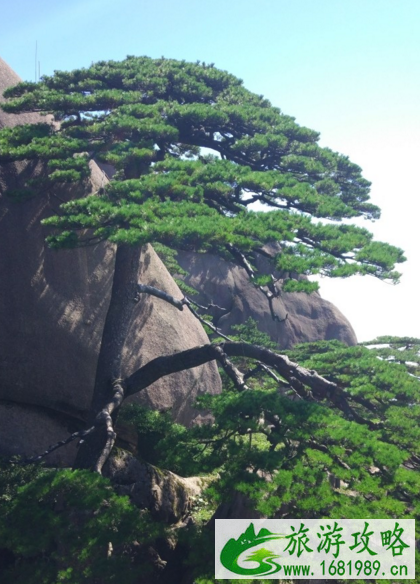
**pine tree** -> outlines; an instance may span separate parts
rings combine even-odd
[[[354,217],[379,218],[379,209],[369,202],[369,182],[362,177],[361,169],[346,157],[318,145],[319,134],[297,124],[267,100],[246,90],[239,79],[210,65],[171,60],[129,57],[121,62],[102,62],[71,72],[59,72],[36,83],[22,83],[4,93],[10,100],[2,107],[8,112],[39,112],[53,115],[54,122],[4,129],[0,134],[0,162],[34,159],[45,162],[44,176],[31,181],[14,196],[34,196],[59,183],[83,180],[89,174],[89,160],[110,163],[116,171],[109,184],[94,195],[62,204],[59,214],[44,221],[52,230],[47,243],[56,248],[91,245],[107,240],[116,244],[116,259],[111,300],[103,331],[90,416],[76,466],[100,471],[116,438],[113,425],[120,406],[126,396],[136,393],[161,376],[217,359],[238,386],[245,387],[243,377],[229,360],[229,356],[241,355],[267,363],[290,382],[313,388],[325,397],[334,386],[266,349],[236,341],[201,347],[173,356],[159,358],[121,380],[122,353],[137,294],[156,294],[180,308],[192,306],[187,299],[176,300],[137,281],[142,245],[155,242],[172,248],[217,253],[243,266],[257,286],[270,285],[252,266],[254,254],[264,254],[263,244],[274,241],[280,242],[282,251],[270,260],[285,273],[284,291],[313,291],[318,286],[301,277],[318,273],[339,278],[361,273],[396,282],[399,276],[393,266],[404,259],[401,249],[374,240],[368,230],[339,222]],[[251,204],[259,202],[268,212],[254,211]],[[343,408],[348,398],[338,391]]]

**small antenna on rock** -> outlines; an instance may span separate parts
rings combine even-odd
[[[37,65],[38,61],[37,54],[37,42],[36,40],[35,47],[35,82],[37,82]]]

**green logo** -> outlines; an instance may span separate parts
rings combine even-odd
[[[250,549],[270,540],[283,539],[285,536],[281,534],[275,534],[264,528],[256,535],[253,523],[251,523],[245,531],[237,540],[231,538],[225,545],[221,552],[220,559],[223,566],[234,573],[242,575],[250,575],[263,576],[273,574],[281,570],[281,566],[273,560],[280,556],[271,551],[261,548],[250,553],[243,561],[258,562],[259,565],[255,568],[244,568],[238,565],[238,560],[241,554]]]

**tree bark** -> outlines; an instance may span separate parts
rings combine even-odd
[[[130,246],[123,243],[117,247],[112,290],[110,302],[104,326],[97,365],[92,403],[86,427],[96,426],[95,431],[89,435],[79,448],[74,467],[100,471],[101,461],[104,452],[110,450],[115,439],[112,423],[115,419],[119,408],[124,398],[124,386],[120,383],[121,377],[122,354],[136,304],[136,296],[141,250],[138,246]]]

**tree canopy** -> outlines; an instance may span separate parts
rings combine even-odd
[[[295,390],[302,384],[322,398],[332,395],[331,383],[260,347],[231,342],[200,347],[175,355],[163,356],[122,378],[123,349],[133,313],[135,297],[144,292],[160,296],[181,309],[186,305],[192,310],[189,299],[175,299],[138,282],[141,245],[148,243],[163,244],[172,248],[218,253],[240,264],[261,288],[272,283],[270,276],[259,277],[252,265],[255,253],[264,254],[263,243],[279,242],[279,252],[272,258],[274,267],[283,271],[282,291],[317,289],[317,284],[300,277],[316,273],[340,276],[362,273],[397,282],[395,264],[404,260],[402,250],[374,240],[368,230],[339,221],[356,217],[379,218],[379,209],[369,202],[369,183],[362,176],[360,168],[344,156],[318,145],[319,134],[301,126],[265,99],[246,90],[239,79],[210,65],[171,60],[129,57],[123,62],[100,62],[88,68],[46,76],[39,83],[21,83],[5,92],[8,102],[1,107],[10,113],[39,112],[48,116],[44,123],[7,128],[0,132],[0,161],[34,160],[43,162],[43,171],[14,194],[21,197],[52,193],[56,184],[87,179],[90,161],[111,165],[111,180],[93,195],[62,203],[59,212],[43,221],[53,230],[46,240],[55,248],[91,245],[107,240],[117,244],[115,268],[111,298],[102,336],[89,423],[95,430],[79,451],[79,467],[101,469],[114,441],[113,421],[126,396],[136,393],[163,375],[217,359],[238,386],[244,386],[243,377],[228,360],[240,354],[255,360],[263,360],[287,379],[296,379]],[[356,415],[336,386],[335,404],[350,416]],[[255,202],[267,208],[268,212],[251,210]]]
[[[260,512],[268,516],[312,517],[411,517],[418,514],[420,452],[418,448],[418,340],[378,339],[379,348],[345,347],[336,342],[298,346],[288,355],[279,355],[251,322],[238,329],[238,337],[159,357],[121,378],[121,360],[136,293],[150,293],[181,309],[192,304],[187,298],[179,299],[137,282],[141,245],[149,243],[199,252],[215,252],[241,265],[260,287],[270,283],[257,275],[252,263],[268,241],[281,243],[272,267],[284,271],[283,290],[314,290],[317,285],[300,277],[318,273],[339,277],[367,273],[396,283],[395,264],[404,261],[402,250],[374,240],[368,230],[341,221],[359,217],[378,219],[380,210],[369,202],[369,185],[358,166],[344,156],[318,145],[319,134],[301,126],[265,99],[246,90],[239,79],[210,65],[169,60],[129,57],[123,62],[100,62],[88,68],[41,78],[40,83],[22,83],[6,91],[8,102],[1,107],[10,113],[37,112],[47,115],[44,123],[5,129],[0,132],[0,162],[42,160],[43,171],[12,195],[22,198],[51,193],[57,183],[87,180],[90,160],[109,165],[110,182],[88,197],[67,201],[43,223],[51,229],[47,243],[56,248],[93,245],[106,240],[116,243],[116,263],[110,306],[104,328],[90,416],[85,430],[68,438],[84,438],[75,467],[100,472],[115,442],[114,422],[125,398],[138,392],[162,376],[216,360],[224,371],[226,391],[217,397],[204,396],[199,404],[213,411],[215,424],[188,429],[175,425],[164,415],[127,406],[120,416],[135,427],[141,439],[138,454],[147,461],[184,474],[206,472],[215,478],[206,495],[211,511],[237,493],[245,495]],[[0,476],[6,488],[0,499],[0,552],[6,551],[6,581],[27,581],[28,574],[35,573],[46,582],[113,581],[121,568],[133,579],[144,577],[144,547],[135,547],[139,514],[128,502],[112,493],[103,478],[78,470],[26,476],[27,484],[17,487],[23,476],[17,471]],[[184,533],[183,561],[192,540],[203,552],[203,561],[192,568],[203,583],[208,581],[207,532],[203,513],[192,530]],[[145,513],[141,515],[145,547],[159,534]],[[34,499],[38,502],[35,537],[25,537]],[[64,533],[70,520],[70,537]]]
[[[361,169],[346,157],[318,145],[319,133],[300,126],[265,99],[246,90],[239,79],[210,65],[165,59],[128,57],[122,62],[100,62],[88,68],[46,76],[38,83],[22,83],[6,91],[9,101],[2,107],[8,112],[39,112],[53,115],[55,121],[3,130],[0,135],[0,161],[37,158],[46,161],[46,176],[34,180],[16,194],[32,196],[57,182],[82,180],[89,174],[89,159],[110,164],[116,171],[110,183],[96,195],[63,204],[60,213],[46,220],[45,224],[56,229],[47,239],[52,247],[64,247],[91,244],[107,239],[116,243],[141,244],[159,242],[176,248],[227,254],[235,261],[252,251],[258,250],[268,241],[280,241],[283,249],[276,259],[277,267],[291,275],[319,273],[335,276],[348,276],[356,273],[369,274],[393,281],[399,280],[393,265],[404,260],[402,251],[388,244],[375,242],[366,229],[336,222],[354,217],[379,218],[379,209],[369,202],[369,182],[362,177]],[[284,290],[315,289],[316,285],[294,280],[285,281]],[[270,213],[252,210],[252,204],[257,202]]]

